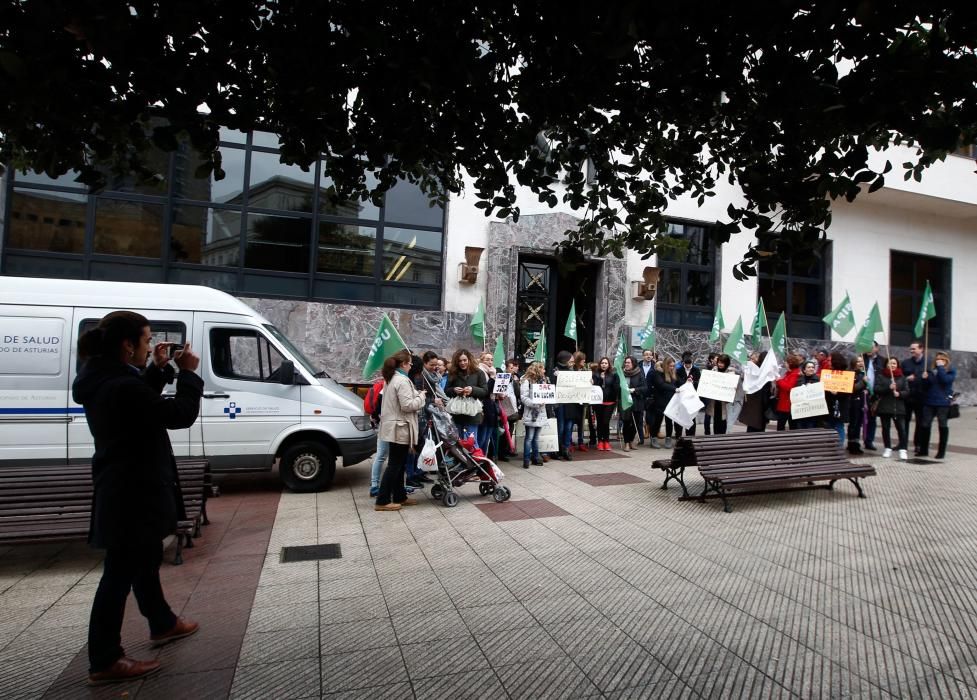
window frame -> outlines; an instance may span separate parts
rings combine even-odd
[[[896,256],[905,256],[912,264],[924,259],[939,263],[942,268],[939,288],[930,280],[937,317],[940,321],[940,332],[929,331],[929,346],[938,349],[949,349],[952,342],[951,316],[953,259],[894,249],[890,249],[889,254],[889,341],[891,345],[907,347],[910,343],[924,338],[916,338],[914,328],[925,291],[925,278],[922,285],[917,285],[917,276],[915,264],[913,266],[913,289],[896,288],[893,284],[892,271]],[[893,318],[896,296],[909,297],[911,314],[909,325],[896,324]]]
[[[768,307],[768,300],[764,298],[764,307],[767,317],[767,328],[772,329],[780,312],[784,313],[785,323],[789,334],[795,321],[814,325],[818,333],[799,336],[813,340],[824,340],[826,335],[826,327],[822,320],[829,310],[829,301],[826,294],[828,274],[831,263],[831,242],[825,245],[818,257],[820,261],[820,276],[816,277],[794,274],[794,260],[788,257],[786,261],[788,266],[788,273],[771,272],[767,273],[763,272],[763,261],[757,266],[757,300],[761,297],[760,283],[761,279],[784,283],[786,287],[785,308],[781,309]],[[816,315],[796,314],[792,313],[794,289],[795,284],[814,285],[819,291],[820,313]]]
[[[718,275],[721,246],[717,244],[714,235],[715,227],[703,222],[675,219],[668,219],[668,226],[695,227],[703,230],[703,244],[711,246],[710,264],[705,265],[683,261],[668,260],[661,255],[657,255],[657,264],[661,272],[658,289],[661,290],[667,272],[677,271],[679,278],[680,303],[663,302],[659,293],[656,303],[656,319],[663,312],[678,313],[679,323],[670,322],[662,324],[670,328],[694,330],[709,330],[713,318],[720,282]],[[710,304],[707,306],[688,304],[688,278],[690,272],[698,273],[703,272],[710,274]],[[686,319],[693,314],[704,314],[702,322],[695,322]],[[670,230],[666,235],[676,237]],[[684,232],[681,237],[688,239]]]

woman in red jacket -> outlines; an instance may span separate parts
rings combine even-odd
[[[776,380],[777,394],[776,412],[777,416],[777,431],[783,431],[787,425],[791,430],[795,429],[795,423],[791,416],[790,390],[796,386],[800,372],[800,367],[804,359],[800,355],[793,354],[787,357],[787,363],[788,371],[783,378]]]

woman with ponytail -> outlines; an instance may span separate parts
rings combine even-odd
[[[151,646],[159,646],[197,632],[199,624],[176,617],[163,595],[159,576],[163,539],[176,531],[177,521],[185,518],[175,462],[167,431],[189,428],[197,419],[203,383],[195,371],[200,363],[189,344],[172,358],[179,369],[174,397],[161,396],[162,388],[173,380],[174,370],[169,364],[171,343],[159,343],[151,350],[151,328],[147,318],[130,311],[114,311],[103,318],[98,326],[78,339],[78,357],[85,362],[72,387],[73,399],[83,406],[96,449],[91,463],[94,489],[89,543],[105,551],[103,571],[93,602],[88,633],[89,685],[128,681],[159,671],[160,661],[140,661],[127,657],[121,645],[121,632],[128,593],[132,589],[141,612],[148,620]]]

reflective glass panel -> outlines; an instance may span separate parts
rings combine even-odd
[[[172,262],[202,264],[214,266],[237,266],[239,261],[239,246],[241,227],[241,214],[233,210],[217,210],[206,207],[187,205],[174,205],[172,217],[172,232],[169,255]]]
[[[222,203],[243,204],[243,194],[246,150],[223,147],[220,150],[222,161],[222,169],[225,173],[225,177],[221,180],[216,180],[212,174],[208,182],[209,192],[201,193],[200,199]],[[192,177],[193,171],[188,174]]]
[[[75,181],[79,174],[77,171],[70,171],[56,178],[49,177],[48,175],[30,170],[25,172],[21,171],[16,171],[14,175],[14,180],[16,184],[25,184],[30,183],[46,185],[79,188],[85,191],[85,186]]]
[[[400,181],[385,194],[385,220],[397,223],[440,227],[443,223],[443,208],[439,206],[429,207],[429,200],[417,185],[404,181]]]
[[[304,172],[299,166],[281,164],[279,155],[253,151],[251,158],[250,182],[248,198],[248,208],[257,208],[307,212],[312,211],[314,190],[313,186],[315,175],[314,168]]]
[[[308,272],[310,248],[311,220],[305,219],[250,213],[246,223],[246,248],[244,266],[249,268],[304,273]]]
[[[371,227],[321,222],[319,226],[319,234],[317,268],[318,272],[327,273],[372,276],[374,272],[376,229]]]
[[[100,198],[97,200],[94,243],[94,253],[155,258],[160,256],[163,213],[163,205]]]
[[[278,148],[280,144],[280,140],[277,134],[264,131],[254,131],[253,134],[252,145],[262,147]]]
[[[84,243],[87,196],[60,192],[20,189],[15,189],[10,201],[9,216],[9,228],[6,236],[5,247],[12,249],[23,249],[52,252],[79,253],[84,252]]]
[[[437,285],[441,284],[441,257],[442,233],[436,232],[394,228],[385,228],[383,245],[384,255],[383,281],[393,282],[406,281]]]
[[[319,212],[325,215],[341,217],[367,219],[375,220],[379,218],[380,209],[371,200],[361,201],[337,201],[332,180],[324,173],[320,176],[319,197]],[[366,184],[369,189],[373,189],[376,185],[376,178],[371,174],[367,174]]]

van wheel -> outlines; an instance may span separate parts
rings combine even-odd
[[[331,486],[335,472],[335,458],[327,447],[317,442],[308,441],[298,443],[287,449],[282,456],[280,466],[280,477],[284,485],[293,492],[312,492],[327,489]]]

